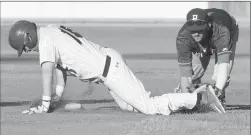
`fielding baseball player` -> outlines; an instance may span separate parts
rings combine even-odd
[[[109,90],[112,96],[121,109],[126,110],[140,112],[147,114],[159,114],[168,115],[172,112],[176,112],[184,108],[189,109],[193,109],[194,107],[198,107],[203,104],[207,105],[212,109],[220,113],[225,113],[225,111],[210,85],[204,85],[205,88],[196,93],[172,93],[154,97],[150,97],[150,92],[146,91],[141,81],[137,79],[133,72],[129,69],[122,57],[118,52],[110,48],[102,47],[86,39],[79,34],[64,26],[49,25],[45,27],[37,28],[36,24],[32,22],[22,20],[15,23],[12,27],[9,34],[9,42],[11,46],[18,51],[19,58],[24,50],[25,52],[34,51],[39,51],[40,64],[42,69],[43,90],[42,101],[40,105],[31,108],[26,111],[28,114],[48,112],[53,103],[60,101],[66,84],[67,76],[73,76],[83,81],[99,82],[105,85]],[[52,97],[52,87],[54,70],[56,73],[56,95]]]
[[[230,79],[230,73],[233,66],[235,53],[236,43],[238,40],[239,33],[239,29],[235,19],[231,16],[225,11],[221,9],[202,9],[196,8],[189,11],[187,15],[187,22],[183,26],[179,32],[177,37],[176,44],[178,55],[178,61],[180,69],[181,75],[180,83],[178,87],[175,91],[190,92],[189,89],[190,85],[197,85],[201,84],[201,79],[205,72],[210,60],[211,55],[215,54],[215,61],[214,72],[212,78],[215,83],[215,91],[222,104],[225,106],[225,88],[229,85]]]

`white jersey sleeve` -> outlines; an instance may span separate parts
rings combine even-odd
[[[56,48],[49,38],[51,37],[43,35],[45,33],[41,32],[40,31],[41,36],[40,34],[39,47],[39,53],[40,65],[41,65],[45,62],[52,62],[56,64],[57,63],[56,54]]]

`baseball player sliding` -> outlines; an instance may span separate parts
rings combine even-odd
[[[24,50],[25,52],[34,51],[39,51],[40,64],[42,69],[42,76],[43,88],[42,103],[35,107],[31,107],[27,112],[28,114],[39,113],[46,113],[50,111],[51,107],[54,104],[60,101],[66,84],[67,76],[73,76],[83,81],[99,82],[105,85],[109,90],[112,96],[121,109],[140,112],[146,114],[159,114],[168,115],[172,112],[176,112],[184,108],[187,109],[192,109],[196,107],[200,107],[202,105],[207,105],[212,109],[220,113],[226,113],[215,94],[210,85],[203,85],[206,87],[195,93],[171,93],[160,96],[150,97],[150,92],[147,92],[141,82],[128,67],[120,54],[116,51],[110,48],[102,47],[86,39],[79,34],[64,26],[49,25],[45,27],[37,28],[36,24],[32,22],[22,20],[15,23],[12,27],[9,34],[9,42],[12,48],[17,49],[19,58]],[[53,75],[56,71],[56,95],[52,96]]]
[[[187,22],[183,26],[179,32],[177,37],[176,44],[178,55],[178,60],[181,73],[180,86],[174,91],[179,92],[193,92],[186,88],[192,84],[197,85],[201,84],[201,79],[205,72],[210,60],[211,56],[215,52],[215,61],[214,72],[212,78],[215,83],[215,87],[214,88],[217,95],[224,107],[226,102],[225,97],[225,88],[229,85],[230,79],[230,74],[233,66],[236,46],[236,42],[238,41],[239,29],[235,19],[225,11],[221,9],[202,9],[196,8],[189,11],[187,15]]]

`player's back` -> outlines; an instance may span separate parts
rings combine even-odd
[[[99,74],[103,71],[104,66],[106,57],[104,48],[92,42],[87,40],[83,37],[77,33],[68,28],[62,26],[48,25],[50,26],[40,28],[40,35],[41,33],[43,38],[44,37],[47,44],[51,44],[54,48],[56,53],[55,54],[56,60],[57,58],[57,63],[62,65],[61,66],[64,68],[74,70],[77,74],[75,75],[81,79],[84,79],[93,77]]]
[[[230,30],[232,29],[233,24],[231,16],[224,10],[215,8],[211,8],[209,9],[205,9],[205,10],[209,16],[209,18],[210,22],[214,22],[220,25],[224,25],[225,26]]]

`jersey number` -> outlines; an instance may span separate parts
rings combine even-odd
[[[82,38],[82,35],[78,34],[80,33],[75,32],[72,30],[66,27],[61,25],[60,28],[61,32],[65,33],[71,37],[81,45],[82,45],[82,42],[77,38]]]

